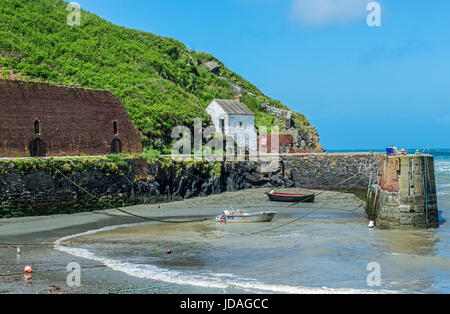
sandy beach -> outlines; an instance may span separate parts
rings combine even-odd
[[[266,189],[248,190],[161,204],[143,205],[125,208],[132,214],[153,219],[184,223],[161,223],[131,216],[114,209],[89,213],[0,220],[0,293],[77,294],[124,293],[171,294],[318,293],[436,293],[449,291],[446,276],[448,272],[448,235],[445,228],[425,230],[395,230],[369,229],[362,201],[351,193],[314,191],[317,195],[315,204],[272,203],[265,194]],[[231,208],[253,211],[276,210],[277,214],[273,222],[250,224],[223,224],[215,222],[214,217],[224,210]],[[67,284],[67,265],[74,262],[81,266],[81,286],[71,288]],[[377,262],[382,269],[382,285],[372,287],[367,284],[368,264]],[[27,265],[33,266],[32,278],[24,278],[23,268]],[[280,192],[313,192],[299,189],[281,189]],[[19,246],[22,253],[16,253]],[[169,248],[173,254],[166,254]]]
[[[144,220],[124,214],[113,209],[103,211],[70,215],[57,215],[53,216],[7,219],[0,220],[0,239],[2,244],[12,244],[0,246],[0,293],[103,293],[114,291],[163,285],[166,283],[131,276],[119,271],[112,270],[103,264],[70,255],[54,249],[54,242],[61,238],[105,227],[140,223]],[[263,189],[250,190],[230,193],[169,203],[149,205],[140,205],[126,208],[126,210],[141,216],[162,219],[168,218],[177,221],[205,218],[211,219],[223,210],[232,207],[236,208],[255,205],[255,209],[267,210],[274,205],[268,201]],[[340,208],[350,208],[361,203],[354,195],[335,192],[326,192],[319,196],[316,204],[300,204],[305,210],[309,210],[312,206],[319,209],[322,215],[343,214],[342,210],[336,209],[336,204]],[[82,285],[78,287],[67,287],[66,278],[69,273],[66,268],[70,262],[78,262],[82,268]],[[145,293],[181,293],[186,292],[183,286],[176,285],[152,290],[146,290]],[[351,218],[360,219],[362,224],[366,222],[362,208],[354,212],[344,214]],[[27,265],[32,266],[34,271],[31,280],[24,279],[23,268]],[[303,192],[311,192],[298,189],[280,190],[280,191]],[[191,287],[189,293],[205,292]],[[171,225],[172,232],[181,225]],[[161,247],[160,255],[165,255],[165,248]],[[21,253],[17,255],[17,247],[20,247]],[[276,226],[278,222],[274,221],[271,226]],[[281,207],[286,207],[290,204],[282,204]],[[215,292],[221,293],[219,289]],[[117,244],[121,245],[118,239]]]

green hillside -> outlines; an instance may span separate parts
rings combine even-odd
[[[68,3],[61,0],[0,0],[0,67],[13,70],[44,81],[67,84],[72,84],[91,88],[108,89],[123,101],[135,125],[144,135],[144,147],[160,150],[169,146],[171,142],[170,136],[172,128],[177,125],[191,125],[195,116],[208,120],[204,110],[213,98],[233,99],[236,94],[236,87],[243,90],[243,101],[256,113],[256,126],[273,124],[275,117],[265,111],[266,105],[287,109],[283,104],[266,96],[254,86],[226,68],[221,61],[206,53],[192,51],[176,40],[114,25],[93,14],[82,11],[81,27],[69,27],[66,21],[69,13],[66,9]],[[297,127],[308,126],[309,122],[302,114],[295,114],[294,120]],[[209,61],[216,61],[220,66],[220,73],[211,73],[205,64]]]

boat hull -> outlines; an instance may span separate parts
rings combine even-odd
[[[300,202],[309,203],[314,203],[315,201],[315,196],[314,194],[308,195],[298,195],[292,194],[272,193],[266,193],[271,201],[278,202],[285,202],[296,203]]]
[[[248,223],[265,222],[269,222],[273,220],[276,214],[275,212],[265,212],[263,213],[247,215],[229,215],[225,216],[226,222],[229,223]]]

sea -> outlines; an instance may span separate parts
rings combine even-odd
[[[316,210],[307,215],[309,208],[280,208],[276,226],[283,226],[278,229],[262,232],[274,224],[225,225],[214,222],[202,223],[196,222],[180,225],[151,223],[106,228],[62,239],[56,248],[67,253],[102,263],[114,270],[122,272],[127,275],[147,279],[148,284],[163,287],[149,293],[346,293],[450,293],[450,149],[430,150],[434,156],[440,219],[440,229],[410,231],[369,229],[364,211],[359,206],[358,200],[351,196],[335,199],[319,198]],[[61,244],[71,238],[75,243],[68,248]],[[174,252],[169,255],[164,252],[168,247]],[[263,204],[252,204],[257,208]]]

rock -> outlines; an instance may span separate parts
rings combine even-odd
[[[217,75],[221,74],[220,73],[220,66],[217,62],[213,61],[210,61],[204,64],[208,71]]]

